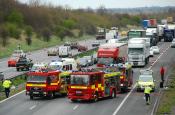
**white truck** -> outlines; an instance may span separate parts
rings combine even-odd
[[[148,46],[146,40],[142,39],[133,38],[129,40],[128,43],[128,52],[127,50],[128,58],[128,62],[133,66],[146,66],[144,65],[148,64],[149,61],[150,49],[148,49]]]
[[[157,28],[147,28],[146,31],[146,37],[150,37],[151,39],[151,46],[153,46],[157,45],[157,44],[159,40],[157,36]]]
[[[59,49],[59,57],[68,57],[72,55],[70,46],[60,46]]]
[[[157,25],[157,34],[160,42],[163,38],[164,30],[164,28],[167,26],[165,25]]]

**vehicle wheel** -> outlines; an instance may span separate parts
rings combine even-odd
[[[18,71],[19,71],[19,68],[15,69]]]
[[[116,92],[117,91],[113,90],[111,96],[111,98],[116,98]]]
[[[50,99],[54,98],[54,93],[53,92],[49,92],[48,96],[49,98]]]
[[[98,95],[97,91],[94,95],[94,102],[97,102],[98,100]]]
[[[141,89],[137,88],[137,92],[140,92],[140,90]]]
[[[30,100],[33,100],[34,98],[31,94],[30,96]]]
[[[72,102],[76,102],[76,100],[72,99],[71,100]]]
[[[29,71],[29,67],[27,67],[26,70]]]

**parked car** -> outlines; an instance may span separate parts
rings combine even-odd
[[[47,53],[49,57],[50,56],[55,56],[59,55],[59,48],[55,47],[56,48],[52,48],[48,49]]]
[[[154,54],[159,54],[160,53],[159,48],[158,46],[152,46],[150,49],[152,50]]]
[[[175,37],[172,41],[171,48],[175,48]]]
[[[20,56],[26,57],[25,56],[27,55],[22,51],[24,50],[14,50],[13,54],[12,54],[7,63],[8,63],[8,67],[16,67],[16,63],[18,60]]]
[[[83,58],[87,59],[88,61],[88,65],[91,66],[94,64],[94,60],[92,55],[90,56],[84,56]]]
[[[100,42],[101,41],[97,40],[92,43],[92,47],[96,47],[100,46]]]
[[[150,57],[153,57],[154,56],[154,52],[150,47]]]
[[[16,64],[16,69],[17,71],[22,70],[22,71],[25,70],[30,70],[32,68],[33,64],[32,60],[28,58],[24,57],[21,56],[18,60]]]
[[[140,74],[138,79],[137,82],[137,91],[143,91],[146,86],[151,86],[153,92],[155,89],[155,81],[153,77],[153,71],[151,70],[140,70]]]
[[[98,60],[97,57],[97,53],[95,53],[91,56],[93,56],[94,64],[97,64]]]
[[[77,64],[78,63],[80,67],[87,67],[88,65],[88,60],[85,58],[80,58],[77,60]]]
[[[30,71],[35,72],[39,71],[43,68],[45,68],[49,65],[46,63],[34,63]]]
[[[78,45],[77,48],[79,52],[87,51],[89,49],[87,47],[80,45]]]
[[[71,49],[77,49],[78,45],[78,43],[76,42],[72,42],[70,45]]]

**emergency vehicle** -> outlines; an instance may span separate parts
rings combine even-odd
[[[86,100],[91,101],[89,100],[98,101],[99,98],[109,97],[114,98],[116,97],[116,93],[118,92],[119,80],[120,73],[118,72],[113,73],[105,74],[105,72],[95,71],[97,72],[91,71],[83,71],[79,72],[80,71],[76,72],[72,72],[71,75],[71,82],[68,88],[68,97],[71,101],[82,100]]]
[[[70,82],[70,73],[62,72],[53,70],[45,69],[40,71],[34,72],[30,72],[28,73],[28,77],[26,85],[26,95],[29,95],[31,100],[32,99],[35,97],[42,97],[46,96],[52,98],[57,94],[66,94],[67,92],[67,86]]]
[[[120,79],[120,86],[121,92],[127,92],[130,87],[132,86],[133,82],[133,72],[131,64],[127,63],[123,64],[119,63],[120,64],[113,64],[111,65],[114,70],[112,71],[116,71],[117,73],[117,71],[121,72]]]

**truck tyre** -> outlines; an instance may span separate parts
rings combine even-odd
[[[116,91],[114,90],[112,90],[111,98],[116,98]]]
[[[95,92],[94,97],[94,102],[97,102],[98,100],[98,94],[99,93]]]
[[[76,102],[76,100],[72,99],[71,100],[72,102]]]
[[[33,100],[34,98],[31,94],[30,96],[30,100]]]
[[[50,99],[52,99],[54,96],[53,92],[49,92],[48,97]]]

